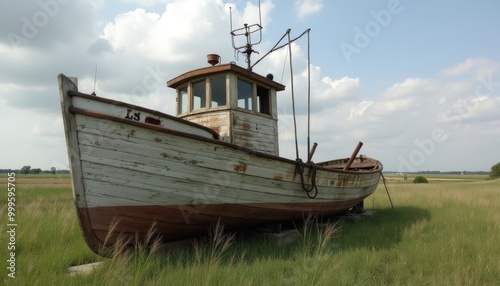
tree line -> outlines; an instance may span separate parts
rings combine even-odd
[[[21,174],[68,174],[71,172],[68,170],[57,170],[54,166],[53,168],[52,166],[50,170],[43,170],[39,168],[33,168],[29,165],[25,165],[20,169],[0,169],[0,173],[8,173],[15,172]]]
[[[500,162],[491,167],[491,171],[489,177],[491,179],[495,179],[500,178]]]

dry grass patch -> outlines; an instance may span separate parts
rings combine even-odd
[[[372,218],[354,223],[344,222],[322,228],[313,220],[299,230],[300,239],[294,243],[280,247],[266,239],[239,240],[216,229],[211,239],[184,250],[160,252],[152,234],[149,241],[132,244],[132,248],[124,247],[126,241],[116,244],[108,260],[93,254],[84,243],[78,224],[70,187],[60,188],[60,181],[25,181],[18,186],[20,220],[18,242],[19,274],[15,281],[21,285],[255,285],[495,285],[500,279],[500,195],[500,181],[431,181],[423,186],[397,180],[393,181],[387,176],[389,190],[396,209],[391,208],[382,184],[365,202],[365,209],[378,211]],[[70,277],[67,273],[68,266],[104,260],[103,266],[89,275]],[[5,212],[5,198],[1,197],[0,211]],[[0,257],[6,257],[6,247],[0,247]],[[3,285],[9,285],[2,275]],[[0,231],[5,232],[4,226],[0,224]]]

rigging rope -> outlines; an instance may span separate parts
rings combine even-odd
[[[285,70],[285,68],[287,61],[287,57],[285,53],[285,58],[283,63],[283,67],[281,77],[280,83],[283,83],[283,79]]]
[[[308,83],[307,87],[308,91],[308,116],[307,143],[307,151],[310,152],[309,150],[311,150],[310,147],[310,35],[309,31],[311,30],[307,30],[308,42],[308,62],[307,60],[308,67],[307,69]]]
[[[292,107],[293,118],[294,128],[295,141],[296,153],[296,158],[298,159],[300,158],[298,148],[298,138],[297,134],[296,115],[295,109],[294,88],[293,73],[292,54],[291,43],[290,34],[290,30],[287,31],[288,40],[288,44],[289,56],[290,60],[289,60],[291,79],[291,87]]]
[[[308,197],[312,199],[316,197],[318,193],[317,189],[316,180],[316,175],[317,171],[316,166],[312,161],[307,161],[311,166],[312,170],[311,179],[311,185],[309,186],[305,185],[304,173],[305,165],[299,155],[298,141],[296,120],[295,103],[294,88],[293,73],[292,54],[290,34],[290,30],[287,31],[288,39],[289,61],[291,77],[291,89],[292,105],[294,128],[295,139],[296,155],[296,163],[297,161],[296,170],[300,176],[301,184],[302,188],[306,193]],[[308,142],[309,140],[309,134],[308,136]],[[301,36],[305,33],[304,32]],[[309,62],[309,56],[308,59]]]
[[[306,185],[304,179],[304,162],[299,158],[296,159],[297,165],[297,171],[300,175],[301,183],[301,185],[303,189],[306,193],[309,198],[312,199],[316,197],[318,193],[316,182],[316,175],[317,171],[316,166],[312,161],[308,162],[311,164],[312,170],[311,181],[311,185],[309,186]],[[312,195],[311,193],[314,189],[314,193]]]

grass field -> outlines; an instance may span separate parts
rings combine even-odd
[[[81,235],[72,198],[69,175],[17,175],[15,182],[16,203],[15,278],[7,276],[10,256],[7,214],[7,191],[0,196],[0,260],[3,264],[0,271],[2,285],[355,285],[498,285],[500,278],[500,180],[485,180],[485,176],[426,176],[430,184],[411,184],[412,176],[406,182],[399,176],[386,176],[390,193],[395,209],[391,207],[382,183],[375,193],[365,201],[365,209],[377,211],[372,218],[354,223],[342,222],[318,229],[312,221],[306,230],[299,229],[300,237],[295,242],[279,247],[275,241],[263,238],[245,239],[219,234],[212,240],[179,250],[161,251],[139,246],[135,254],[117,250],[114,257],[110,259],[99,257],[88,249]],[[69,276],[67,267],[101,260],[103,265],[89,275]],[[7,176],[1,175],[1,181],[7,190]]]

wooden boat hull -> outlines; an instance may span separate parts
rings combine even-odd
[[[383,164],[371,158],[358,158],[352,169],[344,171],[339,168],[347,159],[338,160],[317,164],[316,171],[317,196],[311,200],[301,186],[301,179],[295,161],[261,153],[217,140],[215,134],[203,127],[156,112],[135,106],[78,93],[74,84],[65,76],[59,74],[60,95],[73,182],[73,190],[79,219],[86,242],[93,251],[98,253],[104,243],[113,244],[120,233],[130,238],[143,238],[154,224],[155,234],[166,240],[175,240],[207,233],[210,226],[219,221],[227,228],[237,228],[280,221],[300,219],[309,213],[328,216],[347,210],[374,192],[380,179]],[[306,164],[304,176],[309,185],[313,169],[310,164]],[[157,119],[153,124],[143,120],[145,113]],[[130,117],[135,113],[140,113],[139,118]],[[365,166],[356,171],[356,166]]]

